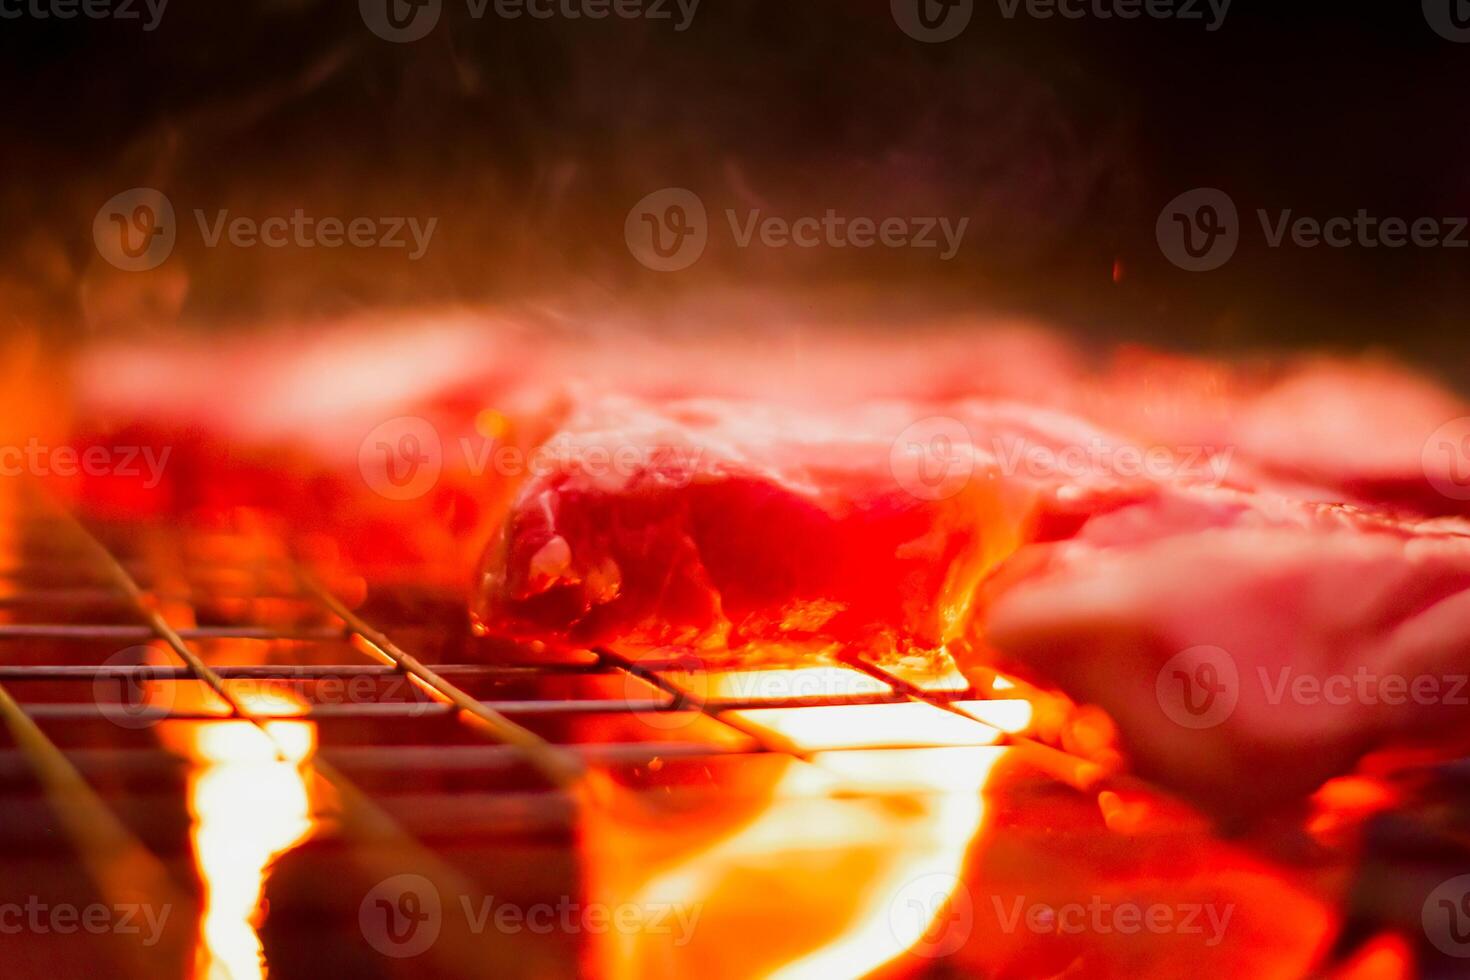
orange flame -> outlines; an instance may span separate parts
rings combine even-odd
[[[614,935],[600,952],[595,972],[612,978],[678,977],[696,969],[707,980],[757,975],[792,980],[866,975],[923,942],[945,918],[952,891],[960,889],[970,849],[985,822],[984,790],[995,766],[1010,750],[994,745],[1002,733],[990,725],[924,704],[911,702],[827,707],[757,707],[733,713],[745,725],[766,730],[810,755],[809,761],[765,759],[778,770],[752,819],[731,829],[670,833],[667,820],[638,811],[589,835],[593,876],[603,895],[635,906],[677,909],[698,923],[681,944],[641,932]],[[737,672],[707,678],[711,695],[751,700],[787,698],[814,680],[813,667],[790,671]],[[1024,725],[1030,717],[1019,707],[997,712],[1009,724]],[[870,679],[851,671],[853,684],[869,694]],[[823,676],[823,685],[846,686],[841,677]]]
[[[302,767],[317,747],[315,725],[305,721],[272,720],[259,727],[248,721],[223,720],[203,722],[170,722],[161,728],[164,743],[191,761],[186,793],[192,821],[191,836],[204,896],[193,976],[198,980],[247,980],[266,976],[261,943],[256,930],[261,916],[261,898],[272,861],[304,840],[314,829],[312,792]],[[288,699],[299,713],[305,706],[298,698],[276,690],[258,698],[253,691],[233,691],[245,707],[281,715]]]

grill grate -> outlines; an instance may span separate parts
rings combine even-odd
[[[122,708],[79,692],[193,684],[207,687],[215,704],[143,705],[153,723],[234,719],[260,726],[277,717],[315,722],[456,720],[493,751],[474,758],[514,759],[529,765],[553,785],[572,787],[590,764],[656,758],[673,753],[782,753],[807,758],[801,746],[741,714],[757,710],[925,704],[981,725],[966,709],[984,695],[968,688],[924,690],[859,657],[843,658],[844,668],[875,683],[837,691],[712,695],[680,681],[667,664],[637,663],[608,650],[591,650],[575,660],[539,663],[525,650],[512,654],[512,663],[490,664],[455,658],[478,642],[430,603],[427,616],[413,614],[414,598],[390,597],[398,627],[376,625],[293,559],[284,541],[258,518],[223,527],[100,525],[94,530],[42,500],[28,499],[12,509],[12,523],[0,530],[0,550],[9,551],[0,578],[0,643],[13,650],[31,640],[37,653],[0,657],[0,684],[16,693],[16,710],[49,727],[107,719]],[[631,737],[625,727],[613,738],[556,739],[525,720],[658,716],[695,712],[714,726],[695,739],[657,737],[667,726],[657,723]],[[411,679],[415,698],[355,697],[339,704],[308,697],[306,706],[246,703],[234,693],[243,684],[276,682],[292,690]],[[984,744],[1018,744],[1078,779],[1096,767],[1048,747],[983,726]],[[210,654],[209,645],[263,644],[293,662],[240,663]],[[127,663],[96,656],[110,645],[147,645],[167,651],[174,663]],[[412,754],[369,743],[345,752],[359,764],[415,766]],[[225,597],[240,609],[268,615],[212,623],[191,612]],[[595,692],[560,699],[538,689],[557,679],[585,679]],[[435,658],[415,656],[392,634],[423,636],[442,647]],[[470,688],[531,687],[520,697],[476,697]],[[176,567],[202,537],[208,541],[208,563]],[[270,622],[271,604],[293,604],[289,616]],[[24,697],[31,687],[62,692],[48,697]],[[16,767],[13,752],[0,754],[0,766]],[[86,755],[86,742],[69,747]],[[492,660],[503,650],[479,652]],[[222,580],[234,586],[222,596]]]
[[[246,722],[271,736],[276,721],[309,722],[317,729],[316,751],[300,766],[332,789],[339,824],[365,866],[380,866],[384,878],[411,866],[448,894],[480,894],[465,877],[479,846],[462,839],[569,839],[589,808],[604,805],[594,773],[687,763],[703,772],[772,755],[807,761],[834,748],[894,750],[1006,744],[1030,753],[1044,771],[1080,785],[1098,777],[1096,765],[984,723],[983,693],[964,686],[924,689],[875,664],[847,656],[817,688],[713,690],[681,657],[638,662],[605,649],[551,658],[470,634],[456,598],[408,584],[370,586],[344,567],[304,567],[269,521],[243,511],[224,524],[86,524],[38,498],[0,503],[0,715],[12,732],[12,747],[0,748],[0,794],[37,777],[97,889],[107,895],[151,893],[158,902],[178,904],[190,889],[164,836],[127,801],[127,786],[179,780],[188,763],[152,736],[171,722]],[[910,708],[953,722],[898,734],[882,731],[838,745],[811,744],[764,722],[770,714]],[[484,949],[464,938],[441,940],[444,954],[471,963]],[[8,847],[33,847],[50,832],[12,829]],[[496,860],[532,861],[536,852],[519,843]],[[133,973],[159,976],[152,954]],[[711,779],[698,792],[720,792]]]
[[[306,599],[315,605],[308,618],[330,625],[279,624],[173,625],[159,608],[169,598],[141,585],[132,572],[140,563],[124,561],[76,521],[33,522],[12,528],[12,540],[56,539],[58,534],[76,537],[95,560],[70,564],[15,565],[0,575],[0,581],[22,579],[38,570],[48,578],[107,576],[115,580],[115,589],[32,586],[0,597],[0,612],[22,606],[44,608],[56,622],[0,622],[0,641],[41,640],[53,643],[160,643],[183,664],[50,662],[30,664],[0,663],[0,683],[47,682],[97,684],[196,681],[207,685],[227,706],[223,716],[258,723],[277,716],[309,721],[351,718],[418,718],[450,714],[498,744],[509,745],[560,784],[584,768],[574,754],[596,754],[607,747],[632,748],[627,743],[581,744],[570,751],[512,721],[514,715],[634,713],[695,710],[753,743],[756,751],[802,754],[788,742],[734,717],[732,712],[756,709],[923,703],[964,715],[960,706],[984,696],[968,687],[926,690],[857,657],[843,658],[843,665],[877,681],[883,689],[752,697],[710,696],[672,679],[669,671],[637,663],[608,650],[591,650],[584,661],[530,666],[458,662],[428,664],[406,650],[301,568],[288,561],[284,567],[303,584],[297,595],[243,595],[241,602]],[[411,678],[434,702],[311,704],[302,711],[281,712],[247,706],[232,694],[233,681],[338,682],[395,677]],[[630,689],[646,687],[654,697],[477,699],[461,686],[468,682],[540,680],[557,676],[610,678]],[[275,644],[317,644],[337,650],[351,649],[379,662],[237,664],[208,662],[195,645],[215,641],[248,641]],[[90,700],[22,704],[30,717],[58,721],[88,721],[105,715],[107,709]],[[69,606],[110,599],[143,622],[66,622]],[[220,719],[220,710],[168,709],[155,714],[156,721]],[[415,628],[457,629],[455,623],[414,623]],[[63,649],[54,656],[57,661],[86,656]],[[1004,735],[1000,744],[1028,741]]]
[[[455,597],[438,596],[409,583],[370,587],[344,568],[305,568],[270,522],[244,512],[223,525],[86,524],[39,498],[0,499],[0,717],[12,732],[12,747],[0,747],[0,794],[37,777],[93,880],[105,895],[148,893],[163,903],[185,902],[171,857],[119,803],[108,783],[174,777],[184,761],[157,743],[125,739],[127,711],[102,693],[196,687],[210,696],[143,702],[148,728],[175,722],[246,722],[270,734],[272,722],[286,719],[318,725],[324,737],[304,766],[334,789],[343,827],[384,858],[386,873],[413,866],[450,892],[477,893],[437,849],[472,811],[513,834],[564,833],[587,808],[602,805],[586,777],[604,770],[686,760],[701,765],[773,755],[805,761],[830,750],[761,723],[762,713],[918,706],[970,727],[978,744],[1010,747],[1043,774],[1077,787],[1121,784],[1096,762],[987,724],[986,698],[1000,695],[971,686],[924,687],[855,654],[839,657],[844,683],[822,690],[712,692],[683,657],[636,661],[602,648],[554,658],[470,635]],[[1415,904],[1384,910],[1377,887],[1331,957],[1342,958],[1389,923],[1412,922]],[[961,745],[966,735],[927,737],[928,728],[895,744],[882,734],[836,748],[923,749]],[[439,807],[388,806],[383,799],[430,771],[437,777],[423,797]],[[144,645],[170,656],[172,662],[117,662],[116,650]],[[10,848],[38,846],[48,835],[6,823]],[[289,701],[242,696],[261,685],[291,693]],[[321,696],[326,685],[357,686],[347,699]],[[1397,851],[1378,873],[1404,877]],[[159,976],[150,958],[132,972]],[[471,962],[480,949],[469,945],[459,955]]]

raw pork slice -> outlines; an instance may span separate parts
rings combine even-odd
[[[1302,503],[1229,491],[1161,491],[1151,497],[1094,518],[1073,539],[1024,549],[989,584],[984,637],[1007,663],[1044,675],[1077,699],[1102,705],[1118,724],[1126,747],[1142,772],[1221,810],[1249,810],[1305,794],[1370,748],[1390,741],[1459,728],[1469,716],[1465,678],[1470,666],[1470,525],[1455,519],[1407,523],[1346,507]]]

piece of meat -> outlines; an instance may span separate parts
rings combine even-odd
[[[1470,670],[1470,524],[1456,519],[1405,521],[1348,508],[1228,491],[1162,489],[1146,498],[1094,518],[1072,539],[1023,549],[988,585],[983,637],[1005,662],[1044,675],[1076,699],[1101,705],[1118,724],[1126,748],[1142,772],[1221,811],[1249,811],[1304,795],[1373,746],[1461,726],[1469,715],[1464,677]]]
[[[843,430],[817,418],[733,403],[679,403],[660,409],[625,401],[593,406],[544,448],[545,473],[526,485],[484,563],[475,605],[476,621],[489,632],[520,638],[638,650],[674,645],[719,654],[765,640],[804,643],[863,640],[881,632],[897,640],[937,646],[962,611],[971,582],[1011,549],[1024,500],[1009,498],[1001,481],[972,480],[944,499],[925,499],[904,489],[890,465],[891,446],[911,415],[870,409],[863,423]],[[966,466],[976,463],[970,445],[953,447]]]
[[[297,534],[326,533],[365,573],[463,583],[505,508],[521,474],[494,467],[495,449],[526,449],[548,436],[557,419],[559,394],[523,380],[540,372],[519,331],[485,316],[426,314],[410,318],[364,317],[222,338],[99,344],[78,352],[71,366],[77,412],[70,441],[78,452],[134,453],[139,462],[129,470],[86,471],[53,481],[55,493],[85,505],[90,512],[132,520],[161,520],[186,512],[258,507],[281,515]]]
[[[972,401],[937,407],[892,403],[818,415],[732,401],[691,401],[655,406],[629,399],[586,405],[543,450],[542,472],[523,488],[499,536],[486,554],[475,598],[475,616],[485,632],[563,644],[604,644],[631,650],[681,645],[714,654],[747,652],[756,644],[936,647],[965,633],[978,583],[994,566],[1030,537],[1070,534],[1078,521],[1077,489],[1093,507],[1118,506],[1146,491],[1148,478],[1109,470],[1106,451],[1056,464],[1066,446],[1111,446],[1110,437],[1064,415],[1005,402]]]
[[[1179,447],[1205,446],[1232,453],[1232,466],[1251,484],[1303,499],[1384,507],[1425,516],[1469,514],[1470,482],[1463,473],[1470,465],[1470,404],[1430,378],[1385,359],[1308,356],[1285,361],[1256,359],[1237,362],[1184,357],[1131,348],[1121,351],[1107,370],[1065,395],[1062,403],[1136,439]]]

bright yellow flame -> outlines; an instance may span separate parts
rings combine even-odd
[[[984,822],[984,789],[995,766],[1011,749],[993,745],[1001,731],[959,714],[916,703],[824,707],[751,709],[735,713],[742,721],[766,729],[811,754],[809,762],[787,760],[754,818],[690,849],[679,850],[700,837],[683,828],[673,837],[665,822],[645,814],[629,825],[591,836],[609,852],[599,872],[613,886],[612,898],[643,907],[673,907],[699,918],[683,945],[641,932],[610,936],[603,970],[609,977],[645,979],[699,974],[709,980],[754,976],[799,980],[864,976],[918,944],[946,911],[944,902],[934,902],[937,888],[946,901],[964,874],[968,853]],[[908,906],[917,886],[932,914],[923,922]],[[726,693],[713,677],[710,688]],[[776,683],[762,679],[762,691]]]
[[[832,698],[891,693],[891,686],[875,677],[848,668],[833,666],[813,666],[793,669],[760,669],[724,671],[708,674],[708,695],[710,699],[750,701],[781,700],[803,698]]]
[[[175,722],[164,727],[166,741],[193,762],[187,789],[196,862],[205,890],[194,976],[198,980],[246,980],[264,977],[263,951],[256,929],[264,883],[272,861],[304,839],[313,829],[311,796],[301,766],[315,750],[315,725],[300,721],[267,721],[263,731],[248,721]],[[278,693],[267,707],[279,712],[283,707]]]
[[[905,829],[913,838],[888,839],[896,857],[867,884],[868,901],[859,908],[847,931],[835,941],[772,974],[773,980],[825,980],[832,977],[860,977],[911,948],[928,932],[934,920],[921,921],[893,914],[894,906],[907,885],[930,876],[937,881],[960,878],[971,841],[980,828],[984,813],[982,791],[1003,750],[928,749],[915,752],[834,753],[820,761],[869,786],[880,783],[895,790],[922,793],[924,819],[921,826]],[[934,908],[936,918],[943,908]]]
[[[1019,734],[1028,730],[1032,723],[1034,715],[1033,705],[1028,701],[1020,699],[998,699],[956,702],[955,706],[977,720],[1010,734]]]
[[[636,905],[700,910],[700,927],[675,964],[666,958],[669,952],[638,934],[614,937],[619,950],[612,975],[620,977],[680,976],[687,972],[706,972],[715,977],[759,975],[786,980],[825,980],[866,975],[914,946],[934,924],[902,913],[905,891],[919,881],[956,882],[963,873],[968,850],[984,819],[983,789],[995,764],[1009,750],[993,747],[819,753],[811,766],[793,762],[775,789],[772,803],[748,825],[647,882],[630,901]],[[774,908],[781,908],[780,919],[767,918],[764,924],[781,926],[783,941],[802,943],[783,955],[770,953],[773,937],[756,931]],[[893,796],[901,796],[907,805],[893,806]]]
[[[838,749],[984,745],[995,743],[1001,734],[997,729],[930,705],[916,702],[891,704],[820,706],[792,708],[762,708],[731,712],[732,716],[774,731],[804,750],[815,751]]]

